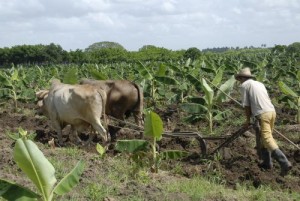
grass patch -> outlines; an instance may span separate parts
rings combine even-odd
[[[226,188],[225,186],[209,181],[203,177],[197,176],[190,179],[184,179],[179,182],[168,182],[164,187],[166,191],[176,193],[180,192],[188,195],[192,201],[201,200],[242,200],[246,201],[247,200],[251,201],[282,200],[287,200],[285,201],[294,200],[299,200],[300,193],[293,193],[274,191],[270,187],[264,186],[257,188],[251,188],[241,185],[237,184],[236,190]]]

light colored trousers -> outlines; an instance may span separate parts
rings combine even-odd
[[[276,142],[273,137],[272,132],[274,128],[274,125],[276,117],[276,112],[266,112],[264,113],[259,115],[258,118],[260,122],[261,135],[260,138],[262,144],[264,148],[269,149],[267,150],[272,152],[272,151],[279,148]]]

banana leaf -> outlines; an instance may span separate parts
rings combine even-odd
[[[138,67],[139,75],[145,78],[146,79],[152,80],[153,78],[152,74],[151,74],[147,68],[140,62],[139,62],[137,66]]]
[[[225,83],[220,86],[220,91],[219,89],[215,98],[215,102],[220,103],[228,100],[228,96],[227,98],[226,94],[229,95],[233,88],[236,81],[233,75],[232,77],[231,75],[230,79],[228,79]]]
[[[109,79],[109,77],[103,73],[99,71],[95,70],[97,69],[92,69],[90,72],[93,78],[97,80],[105,80]]]
[[[158,71],[156,75],[159,76],[165,76],[166,74],[167,66],[164,64],[160,64],[159,67]]]
[[[204,97],[209,108],[211,108],[213,104],[214,94],[214,92],[210,86],[209,86],[204,78],[202,78],[202,87],[205,93],[205,97]]]
[[[165,76],[155,76],[155,80],[156,80],[164,84],[169,85],[179,85],[179,82],[173,78]]]
[[[220,68],[214,78],[212,82],[213,85],[218,86],[221,82],[223,77],[224,69],[222,68]]]
[[[65,176],[56,186],[53,191],[58,195],[62,195],[71,191],[79,182],[80,177],[84,170],[84,162],[80,160],[70,173]]]
[[[74,84],[78,83],[78,69],[76,68],[70,68],[64,75],[63,79],[63,83],[68,84]]]
[[[181,108],[185,111],[190,114],[199,114],[207,111],[209,109],[203,105],[196,103],[183,103],[185,104],[181,104]]]
[[[164,160],[172,159],[173,160],[180,159],[185,157],[188,156],[189,152],[177,150],[166,150],[168,151],[164,151],[160,153],[161,158]]]
[[[189,79],[189,81],[197,90],[198,91],[202,91],[202,87],[201,89],[202,84],[201,83],[197,78],[190,74],[187,74],[186,77],[188,81]]]
[[[46,200],[51,200],[53,195],[52,191],[55,183],[56,183],[56,179],[54,174],[55,170],[51,163],[47,160],[43,153],[39,150],[36,144],[30,140],[25,139],[20,137],[16,142],[13,153],[15,161],[20,168],[35,185],[38,189],[42,196]]]
[[[101,157],[105,154],[106,151],[104,147],[98,143],[96,145],[96,149],[98,153],[99,153]]]
[[[144,128],[144,132],[145,136],[149,136],[155,138],[156,140],[160,140],[162,138],[163,128],[163,123],[160,117],[154,112],[150,111],[146,113],[145,124]]]
[[[4,87],[9,87],[9,88],[13,87],[13,85],[11,81],[9,79],[5,73],[4,75],[0,73],[0,84],[6,86]]]
[[[169,67],[174,71],[177,73],[182,71],[180,68],[174,65],[170,65]]]
[[[135,153],[139,151],[146,151],[149,144],[148,141],[144,140],[139,140],[136,139],[132,140],[118,140],[115,146],[116,150],[122,152]]]
[[[31,201],[38,200],[40,197],[41,196],[32,191],[13,182],[1,179],[0,180],[0,197],[2,197],[7,200],[22,201]]]
[[[298,96],[294,91],[283,82],[281,80],[280,82],[279,80],[278,85],[280,89],[284,94],[289,95],[293,97],[297,98]]]

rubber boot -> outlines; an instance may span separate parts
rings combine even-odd
[[[283,176],[287,175],[288,172],[292,167],[291,163],[290,163],[284,154],[280,149],[276,149],[272,151],[272,158],[273,156],[275,160],[280,164],[281,170],[280,175]]]
[[[267,169],[272,169],[273,166],[271,156],[271,152],[269,152],[266,148],[262,148],[261,151],[261,159],[264,161],[258,165],[260,168]]]

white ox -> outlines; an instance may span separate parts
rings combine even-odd
[[[136,84],[130,81],[126,80],[97,80],[83,79],[79,84],[87,84],[95,86],[99,89],[103,89],[106,92],[107,96],[105,111],[107,115],[123,121],[128,117],[133,114],[136,124],[140,127],[144,125],[143,118],[143,92],[141,88]],[[121,122],[118,127],[108,126],[109,132],[112,140],[116,140],[116,134],[120,128],[124,126]],[[142,132],[141,135],[142,138]]]
[[[81,131],[88,128],[92,126],[94,130],[98,132],[101,136],[105,144],[108,140],[107,133],[105,129],[102,125],[100,121],[101,116],[105,117],[106,92],[94,86],[90,85],[75,85],[63,84],[58,80],[52,80],[52,87],[48,90],[43,90],[36,93],[38,99],[39,113],[41,113],[48,117],[51,121],[52,125],[57,132],[59,144],[62,145],[63,142],[62,137],[62,130],[67,124],[71,125],[72,135],[77,137],[77,140],[80,140],[77,135],[77,131]],[[90,136],[87,142],[89,143],[92,139],[93,135]]]

